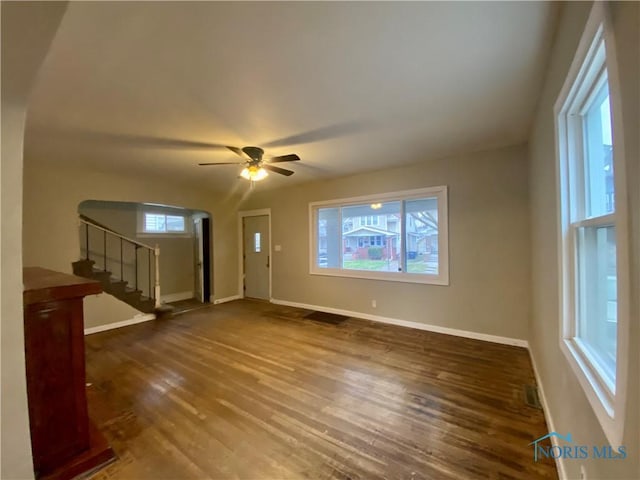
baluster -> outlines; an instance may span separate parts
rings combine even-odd
[[[151,251],[152,250],[148,249],[148,280],[149,296],[150,298],[154,298],[152,291],[151,280]]]
[[[138,290],[138,257],[137,252],[139,247],[137,246],[139,245],[134,245],[135,265],[135,290]]]
[[[124,280],[123,271],[123,240],[121,236],[120,239],[120,268],[121,272],[120,279],[122,281]]]
[[[103,244],[104,250],[104,270],[106,273],[107,269],[107,232],[105,231],[103,231],[104,235],[104,246]]]

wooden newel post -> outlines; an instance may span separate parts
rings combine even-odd
[[[159,265],[159,261],[160,249],[157,243],[154,250],[155,266],[155,287],[154,291],[155,295],[155,308],[159,308],[161,306],[160,297],[160,282]]]

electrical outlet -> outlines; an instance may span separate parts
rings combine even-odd
[[[374,298],[371,302],[371,306],[374,308],[377,308],[377,302]]]

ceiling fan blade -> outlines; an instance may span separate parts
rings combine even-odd
[[[300,159],[299,155],[293,154],[288,154],[290,155],[277,156],[272,158],[268,160],[268,163],[276,163],[294,161],[299,161]]]
[[[241,165],[244,163],[242,162],[215,162],[211,163],[200,163],[197,165],[202,166],[223,165]]]
[[[225,147],[239,156],[246,160],[251,160],[251,158],[240,148],[231,146],[227,146]]]
[[[263,148],[269,148],[307,144],[321,141],[330,140],[341,137],[359,133],[370,127],[367,123],[353,121],[351,122],[344,122],[303,132],[262,144]]]
[[[267,164],[263,164],[262,167],[263,168],[272,172],[287,176],[290,176],[294,174],[294,172],[290,170],[285,169]]]
[[[79,129],[50,130],[50,133],[57,138],[62,138],[72,140],[75,142],[96,143],[108,144],[109,147],[132,148],[145,148],[181,150],[211,150],[224,149],[229,148],[225,145],[203,141],[157,136],[105,132]]]
[[[122,143],[127,143],[133,146],[146,147],[182,149],[220,149],[226,147],[223,145],[204,142],[169,138],[134,136],[128,136],[120,135],[120,139]]]

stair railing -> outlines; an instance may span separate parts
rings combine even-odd
[[[103,233],[103,270],[107,272],[107,239],[110,238],[118,239],[120,246],[120,257],[119,261],[120,273],[120,280],[124,280],[124,267],[123,242],[126,242],[134,246],[134,252],[135,264],[134,268],[135,274],[135,289],[138,290],[138,250],[142,249],[147,251],[148,259],[148,274],[149,296],[154,299],[155,308],[161,307],[160,296],[160,288],[159,263],[160,249],[157,244],[153,247],[120,234],[84,215],[80,215],[79,218],[80,223],[85,226],[85,239],[86,259],[90,261],[90,242],[89,229],[92,228]],[[152,255],[154,260],[153,277],[153,289],[151,288],[152,284]]]

